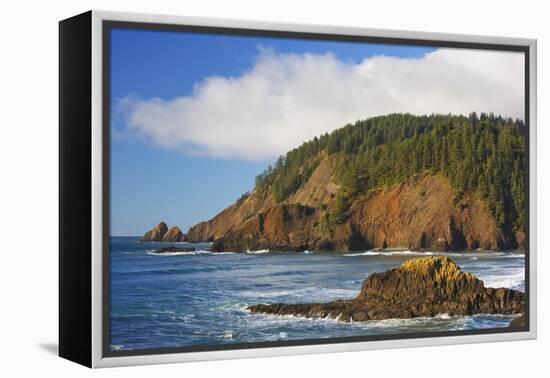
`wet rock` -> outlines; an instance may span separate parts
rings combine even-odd
[[[170,247],[165,247],[157,250],[153,253],[165,253],[184,252],[194,252],[196,249],[192,247],[182,247],[168,246]]]

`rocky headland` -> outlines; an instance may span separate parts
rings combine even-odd
[[[519,291],[503,288],[486,288],[483,282],[468,272],[463,272],[455,262],[447,257],[432,257],[410,259],[398,267],[385,272],[371,274],[363,283],[359,296],[350,300],[337,300],[327,303],[288,304],[282,303],[253,305],[247,308],[253,313],[302,316],[308,318],[331,318],[346,322],[355,321],[378,320],[393,318],[433,317],[439,314],[447,314],[451,316],[481,314],[516,314],[525,312],[525,294]]]
[[[267,187],[253,192],[248,197],[230,206],[209,221],[202,222],[190,228],[186,236],[188,241],[213,241],[213,251],[234,251],[266,249],[288,251],[318,250],[353,251],[380,248],[399,248],[413,250],[447,251],[456,250],[505,250],[523,248],[523,232],[505,233],[497,224],[484,201],[475,193],[459,194],[443,176],[426,172],[415,176],[391,188],[375,190],[352,201],[347,211],[337,220],[330,219],[330,209],[339,186],[333,180],[335,167],[330,162],[331,158],[327,157],[318,166],[304,186],[282,203],[277,203]]]
[[[297,251],[307,250],[354,251],[381,248],[440,251],[475,250],[525,250],[525,238],[525,125],[520,121],[493,115],[471,113],[470,117],[447,115],[416,116],[409,114],[392,114],[357,121],[314,138],[289,151],[257,176],[254,188],[212,218],[190,227],[185,237],[179,230],[153,229],[143,237],[147,240],[184,240],[192,242],[213,242],[212,250],[241,252],[248,250]]]

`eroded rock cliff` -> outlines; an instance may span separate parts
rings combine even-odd
[[[497,227],[495,220],[484,201],[476,193],[458,194],[443,176],[427,172],[414,176],[394,187],[372,191],[365,195],[354,198],[348,209],[338,221],[331,220],[330,215],[339,187],[335,182],[335,165],[331,157],[325,157],[320,163],[304,186],[282,203],[277,203],[267,187],[255,192],[224,210],[212,219],[198,224],[188,231],[187,241],[215,241],[213,249],[217,251],[227,250],[238,251],[258,249],[285,250],[330,250],[345,251],[375,248],[400,248],[416,250],[427,249],[440,251],[486,249],[514,249],[523,247],[523,238],[517,233],[506,234]]]

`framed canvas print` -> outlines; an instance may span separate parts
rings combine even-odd
[[[528,339],[536,337],[536,40],[526,39],[255,22],[91,11],[60,22],[60,356],[87,366],[98,367],[387,348]]]

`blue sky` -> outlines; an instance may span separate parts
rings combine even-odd
[[[253,187],[254,179],[272,160],[248,161],[220,158],[187,156],[182,152],[166,150],[140,139],[134,138],[114,137],[111,146],[111,234],[116,235],[140,235],[162,219],[170,225],[179,225],[184,232],[193,224],[210,218],[237,199],[240,195]],[[251,68],[258,55],[258,47],[271,48],[278,52],[319,53],[333,52],[340,60],[358,62],[366,57],[380,54],[411,57],[421,56],[432,49],[368,44],[251,37],[172,32],[147,31],[127,29],[114,29],[111,35],[111,109],[116,109],[118,100],[129,95],[134,95],[144,98],[158,97],[167,100],[192,93],[194,84],[209,76],[236,76]],[[124,119],[115,115],[112,121],[113,130],[125,128]]]
[[[113,29],[111,36],[111,86],[112,128],[111,155],[111,235],[140,235],[160,221],[180,226],[184,232],[195,223],[211,218],[253,187],[254,177],[273,161],[273,157],[252,159],[208,154],[190,154],[181,149],[173,148],[149,140],[146,134],[136,137],[127,132],[127,117],[117,111],[121,99],[132,97],[148,100],[154,98],[170,101],[177,98],[193,96],[195,86],[209,77],[237,78],[249,72],[255,65],[261,50],[270,49],[274,54],[307,53],[322,55],[331,52],[338,61],[354,66],[369,57],[384,55],[393,57],[420,59],[435,50],[430,48],[342,42],[328,42],[307,40],[152,31],[125,29]]]

